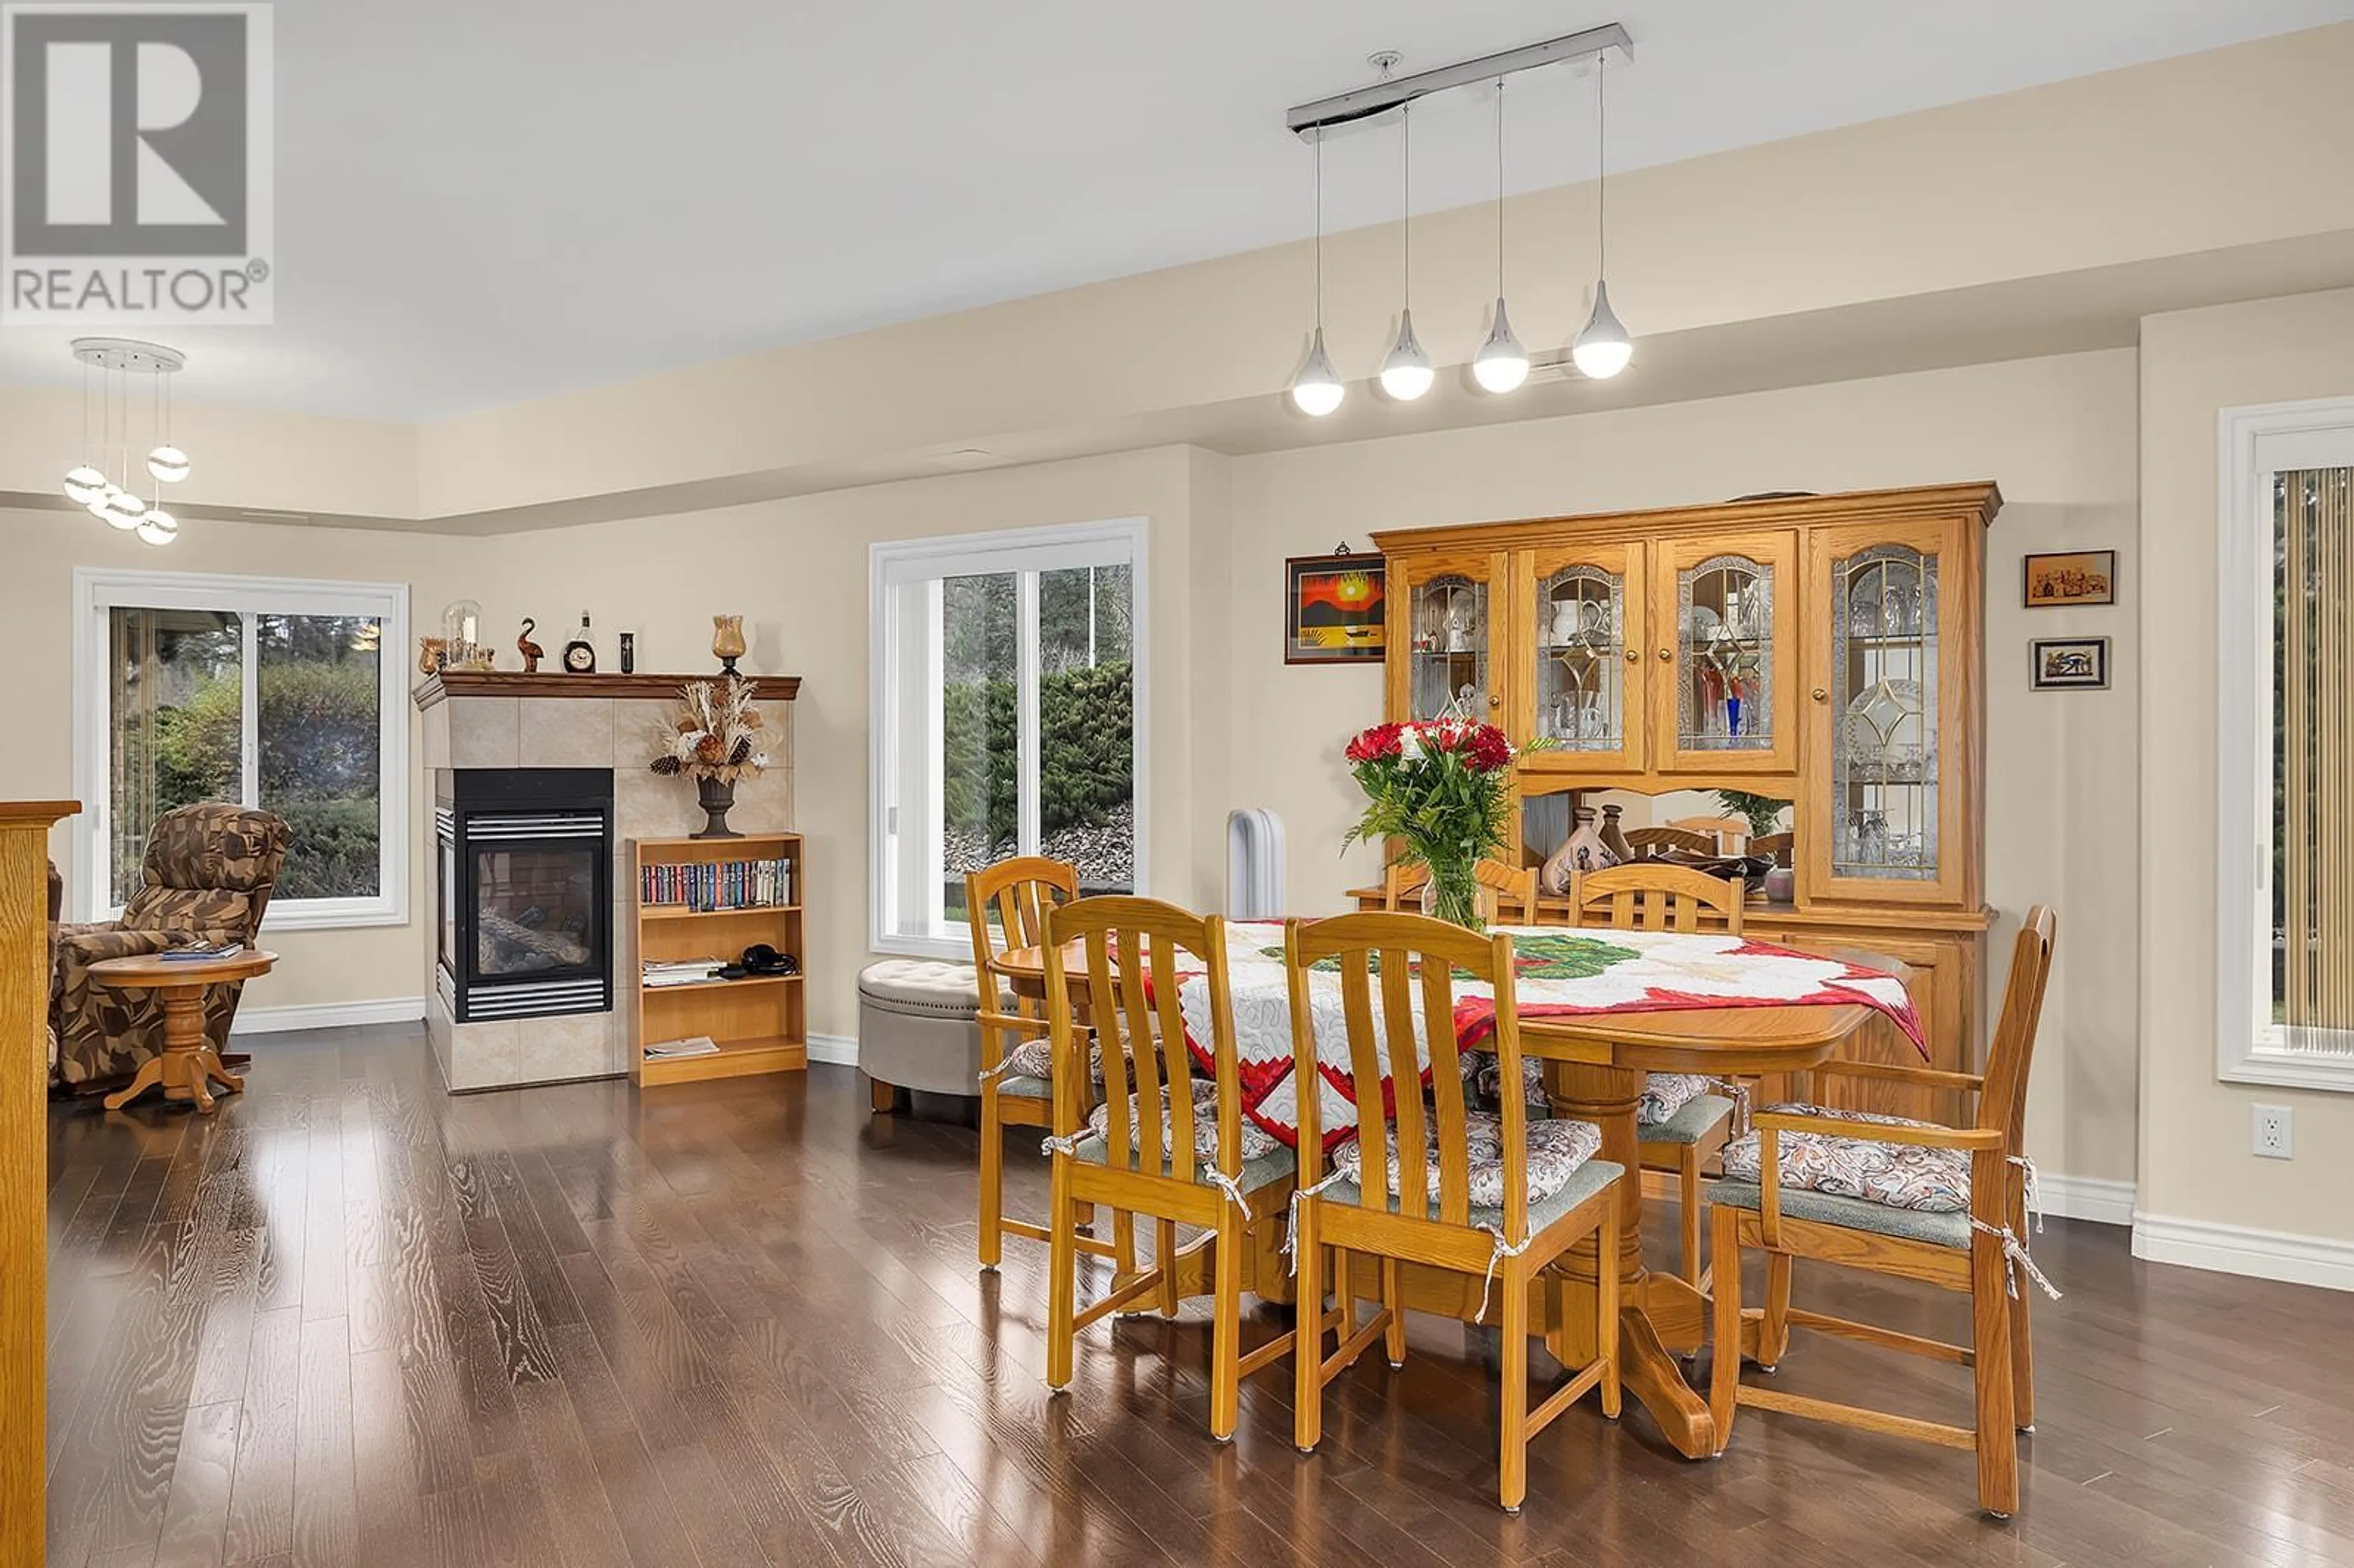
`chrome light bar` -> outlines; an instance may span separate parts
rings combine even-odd
[[[1488,81],[1549,65],[1601,58],[1621,65],[1631,59],[1632,41],[1624,26],[1615,22],[1549,40],[1378,83],[1362,89],[1295,106],[1287,111],[1287,129],[1302,136],[1375,117],[1430,94]]]

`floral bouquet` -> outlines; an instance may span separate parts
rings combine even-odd
[[[651,771],[662,776],[683,776],[732,785],[741,775],[763,771],[769,764],[769,756],[758,748],[758,736],[765,722],[755,705],[754,686],[748,680],[730,676],[725,683],[695,682],[682,687],[682,706],[671,735],[650,764]]]
[[[1504,845],[1510,823],[1510,777],[1515,750],[1499,727],[1451,718],[1419,723],[1375,725],[1354,736],[1345,752],[1352,772],[1368,799],[1368,807],[1343,843],[1393,838],[1405,842],[1406,861],[1419,861],[1429,869],[1433,912],[1437,917],[1476,930],[1481,928],[1475,869],[1479,859]]]

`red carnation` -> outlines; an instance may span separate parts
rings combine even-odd
[[[1399,756],[1402,726],[1393,723],[1384,723],[1369,727],[1354,737],[1348,745],[1345,756],[1351,763],[1360,763]]]
[[[1500,771],[1510,765],[1511,755],[1510,743],[1500,729],[1491,725],[1480,725],[1471,732],[1464,749],[1469,765],[1480,771]]]

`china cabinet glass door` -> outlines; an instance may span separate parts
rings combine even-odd
[[[1946,900],[1959,889],[1956,851],[1962,842],[1957,748],[1964,743],[1959,715],[1959,595],[1952,590],[1953,524],[1925,524],[1825,529],[1811,539],[1810,580],[1820,596],[1809,630],[1812,725],[1808,785],[1817,798],[1802,803],[1798,849],[1815,895]]]
[[[1662,770],[1713,773],[1786,772],[1796,767],[1797,717],[1788,699],[1796,651],[1794,634],[1795,535],[1786,533],[1670,539],[1658,544],[1657,604],[1650,630],[1659,675],[1652,713]]]
[[[1514,654],[1515,670],[1526,672],[1512,683],[1512,736],[1517,744],[1540,747],[1527,752],[1523,766],[1539,772],[1639,771],[1646,715],[1642,702],[1640,546],[1617,544],[1583,546],[1526,555],[1527,570],[1514,574],[1515,593],[1525,593],[1529,605],[1528,634]]]
[[[1393,565],[1393,576],[1404,574],[1406,590],[1394,600],[1394,615],[1404,617],[1404,626],[1393,624],[1389,634],[1405,647],[1405,659],[1392,662],[1391,717],[1428,721],[1452,713],[1484,722],[1498,722],[1502,701],[1490,652],[1503,645],[1496,621],[1507,609],[1493,589],[1502,578],[1501,556],[1481,556],[1401,561]]]

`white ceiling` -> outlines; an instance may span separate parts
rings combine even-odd
[[[1280,124],[1286,106],[1368,80],[1367,53],[1395,48],[1411,71],[1617,19],[1636,39],[1633,67],[1612,74],[1612,166],[1663,163],[2352,17],[2354,0],[1983,0],[1934,6],[1894,0],[1029,0],[1010,7],[923,0],[825,5],[760,0],[682,0],[658,9],[621,0],[278,0],[278,320],[272,328],[167,333],[192,357],[180,397],[360,417],[424,420],[1305,237],[1310,226],[1307,152]],[[1557,69],[1514,80],[1509,181],[1529,190],[1591,175],[1590,88]],[[1493,190],[1492,107],[1457,93],[1416,114],[1416,209],[1479,201]],[[1328,228],[1394,217],[1399,195],[1394,127],[1334,139],[1325,154]],[[75,384],[61,332],[0,331],[0,381]]]

